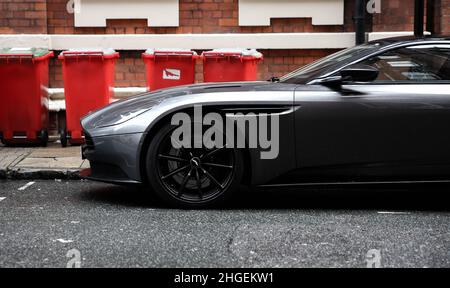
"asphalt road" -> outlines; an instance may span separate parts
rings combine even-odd
[[[450,267],[450,215],[448,202],[444,196],[450,188],[446,187],[426,187],[414,189],[386,190],[379,189],[271,191],[242,191],[242,195],[229,207],[216,210],[189,211],[167,209],[142,190],[84,181],[42,181],[26,186],[29,181],[1,181],[0,186],[0,267],[60,267],[73,266],[79,250],[81,267],[367,267],[367,261],[377,263],[382,267]]]

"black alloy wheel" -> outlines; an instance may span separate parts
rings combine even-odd
[[[210,149],[205,147],[199,148],[174,148],[171,141],[171,133],[176,127],[167,125],[158,132],[151,143],[148,151],[147,160],[147,173],[150,184],[157,195],[167,203],[172,206],[183,208],[204,208],[214,206],[227,200],[239,187],[243,173],[243,167],[242,150],[227,148],[226,145]]]

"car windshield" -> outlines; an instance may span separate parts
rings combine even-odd
[[[336,69],[345,64],[352,62],[357,59],[366,55],[370,54],[375,51],[379,48],[379,44],[363,44],[365,45],[356,46],[351,48],[345,49],[336,53],[330,55],[298,69],[280,78],[280,82],[288,83],[301,84],[305,84],[314,79],[324,74],[328,71]]]

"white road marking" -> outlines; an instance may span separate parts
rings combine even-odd
[[[376,213],[381,214],[392,214],[390,215],[394,214],[392,215],[398,214],[396,215],[408,214],[412,214],[408,212],[404,212],[388,211],[380,211]]]
[[[27,183],[27,184],[23,186],[18,189],[20,191],[22,191],[26,189],[32,185],[36,183],[34,182],[31,182]]]
[[[58,242],[66,244],[67,243],[71,243],[74,241],[72,240],[58,239],[55,240],[58,241]]]
[[[6,197],[0,197],[0,202],[6,199]]]

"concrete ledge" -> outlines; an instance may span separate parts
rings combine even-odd
[[[117,50],[140,50],[151,47],[156,48],[173,47],[191,49],[211,49],[227,47],[239,47],[265,49],[334,49],[345,48],[354,45],[354,33],[275,33],[211,34],[147,34],[121,35],[117,34],[113,35],[85,35],[80,37],[79,35],[51,35],[51,45],[53,50],[60,50],[67,49],[67,45],[72,48],[93,47],[100,46],[103,48],[111,47]]]
[[[58,112],[65,109],[65,101],[64,88],[48,88],[48,92],[50,100],[49,103],[49,110],[53,112]],[[146,87],[119,87],[114,89],[114,93],[115,97],[113,101],[122,99],[123,98],[142,93],[146,93],[147,89]]]
[[[209,49],[229,47],[239,47],[263,49],[339,49],[354,46],[355,40],[355,34],[352,32],[338,32],[334,33],[241,33],[205,34],[101,34],[95,35],[89,34],[77,34],[73,35],[63,34],[21,34],[16,35],[12,34],[6,34],[0,35],[0,48],[7,47],[40,47],[52,50],[64,50],[74,48],[96,47],[101,48],[113,48],[117,50],[144,50],[148,48],[163,48],[172,47],[192,49]],[[368,33],[368,39],[372,40],[395,36],[412,35],[411,31],[401,31],[397,32],[378,32]]]
[[[414,32],[370,32],[372,33],[368,33],[368,41],[374,41],[382,39],[395,37],[408,36],[413,36],[414,34]],[[426,35],[432,35],[428,32],[423,33]]]
[[[145,87],[116,87],[115,89],[114,87],[114,92],[115,98],[119,99],[122,98],[127,97],[138,94],[147,92],[147,88]]]
[[[119,99],[137,94],[146,92],[148,88],[144,87],[117,87],[115,88],[114,89],[114,97],[118,99]],[[47,91],[51,100],[58,100],[65,99],[64,90],[64,88],[48,88]]]
[[[50,48],[51,39],[51,35],[47,34],[0,34],[0,48],[17,47],[22,47],[26,48],[29,47]]]

